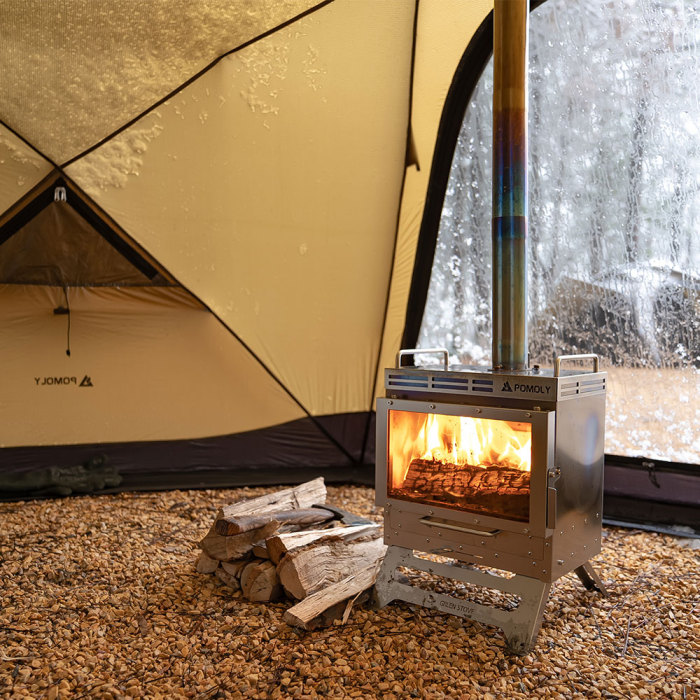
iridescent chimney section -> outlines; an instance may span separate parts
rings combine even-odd
[[[527,220],[528,210],[527,175],[527,69],[529,0],[495,0],[494,13],[494,50],[492,239],[493,253],[493,335],[492,358],[494,370],[522,370],[528,367],[527,334]]]

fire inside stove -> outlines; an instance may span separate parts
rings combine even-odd
[[[388,423],[388,493],[390,497],[522,521],[529,521],[532,427],[531,423],[395,410],[389,410]]]

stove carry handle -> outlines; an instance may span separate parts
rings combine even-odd
[[[578,361],[592,359],[594,364],[593,367],[593,373],[598,373],[600,364],[598,354],[578,354],[576,355],[565,355],[556,357],[555,360],[554,377],[560,377],[561,361]]]
[[[448,372],[449,364],[449,354],[447,349],[441,348],[427,348],[425,349],[410,349],[400,350],[397,355],[396,364],[397,369],[402,367],[402,358],[409,355],[428,354],[433,354],[438,353],[443,354],[444,370]]]

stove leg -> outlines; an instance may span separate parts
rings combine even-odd
[[[593,567],[591,563],[588,561],[576,568],[575,572],[586,589],[590,591],[599,591],[602,595],[607,596],[608,592],[605,586]]]
[[[520,575],[506,578],[457,564],[435,562],[416,557],[412,550],[394,546],[389,546],[375,583],[375,601],[378,607],[383,607],[393,600],[400,600],[501,628],[505,636],[510,651],[519,654],[525,654],[533,648],[540,627],[551,584]],[[402,574],[397,570],[401,567],[416,569],[452,579],[514,594],[520,597],[520,604],[514,610],[504,610],[435,592],[426,591],[401,581]]]

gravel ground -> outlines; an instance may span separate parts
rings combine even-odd
[[[585,591],[572,573],[554,584],[535,651],[523,657],[508,656],[499,630],[397,602],[381,610],[355,608],[346,625],[302,633],[281,621],[287,604],[255,604],[229,592],[216,577],[195,573],[196,543],[208,529],[218,506],[265,492],[266,488],[212,491],[179,491],[0,504],[0,697],[5,698],[306,698],[324,697],[439,698],[654,698],[687,699],[700,697],[700,553],[672,537],[619,529],[606,529],[603,552],[594,561],[611,594],[606,598]],[[379,520],[371,489],[358,487],[328,487],[328,502]]]

